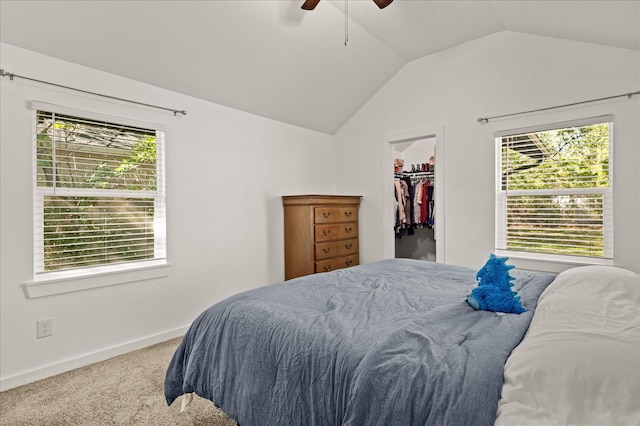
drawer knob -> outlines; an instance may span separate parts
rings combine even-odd
[[[325,229],[322,231],[324,236],[328,236],[331,232],[331,229]]]
[[[331,247],[327,247],[329,248],[323,248],[323,252],[326,254],[330,253],[331,249]]]
[[[351,266],[353,262],[352,260],[348,260],[344,263],[348,266]]]
[[[329,218],[331,216],[331,212],[323,212],[322,214],[324,218]]]
[[[351,217],[352,213],[351,211],[345,211],[345,216],[347,217]]]
[[[332,267],[332,265],[325,265],[323,268],[325,272],[331,271]]]
[[[352,227],[346,227],[344,228],[346,233],[350,233],[352,231]]]
[[[350,242],[349,244],[345,244],[345,249],[351,249],[352,245]]]

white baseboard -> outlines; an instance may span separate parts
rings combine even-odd
[[[0,378],[0,391],[4,391],[33,382],[95,363],[136,350],[140,349],[178,337],[182,336],[186,333],[188,326],[183,327],[119,345],[64,361],[22,373],[13,376]]]

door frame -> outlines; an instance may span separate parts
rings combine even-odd
[[[395,189],[392,178],[393,148],[394,144],[435,138],[435,155],[436,159],[435,174],[436,185],[434,190],[435,204],[435,220],[434,235],[436,243],[436,262],[445,263],[445,229],[444,166],[445,162],[444,135],[444,128],[441,124],[414,130],[392,133],[386,136],[383,144],[383,170],[384,182],[382,222],[383,226],[382,234],[383,238],[383,258],[395,258],[395,234],[393,227],[396,205],[394,194]]]

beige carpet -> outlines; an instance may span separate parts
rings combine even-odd
[[[166,405],[163,392],[163,385],[166,368],[181,338],[178,338],[72,371],[0,393],[0,425],[159,425],[193,425],[236,426],[235,422],[229,418],[209,401],[196,397],[187,412],[180,413],[181,397],[170,407]]]

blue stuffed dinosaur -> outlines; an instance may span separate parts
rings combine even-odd
[[[475,309],[508,313],[521,313],[527,311],[522,305],[520,296],[516,292],[511,289],[515,278],[510,275],[509,271],[516,266],[506,264],[507,257],[501,258],[492,253],[489,259],[486,263],[476,274],[476,278],[479,282],[476,288],[473,289],[467,299],[467,302]]]

